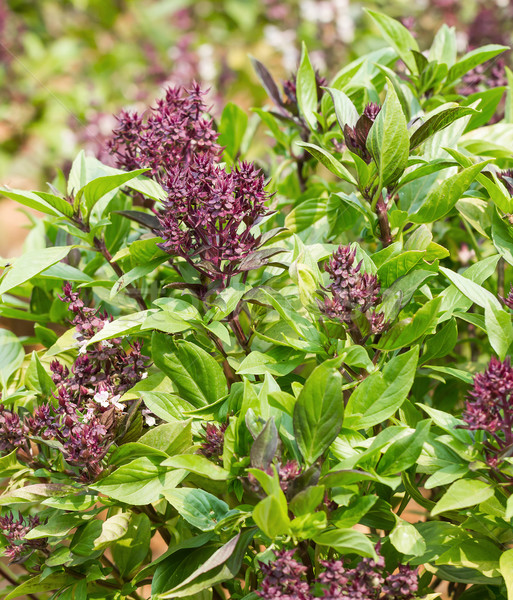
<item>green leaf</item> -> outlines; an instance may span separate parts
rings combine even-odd
[[[293,232],[298,233],[307,229],[326,215],[327,198],[310,198],[298,204],[285,218],[285,226]]]
[[[93,550],[105,549],[110,546],[113,542],[118,540],[124,536],[127,532],[130,518],[130,513],[125,512],[117,514],[106,519],[102,524],[102,530],[100,535],[94,542]]]
[[[111,301],[119,293],[133,282],[153,272],[156,268],[169,259],[168,255],[164,256],[159,256],[148,262],[146,264],[138,265],[133,268],[122,275],[111,288],[110,297]],[[151,315],[155,317],[155,314]]]
[[[175,386],[180,397],[197,408],[211,404],[227,394],[227,384],[222,368],[212,356],[193,343],[181,340],[174,343],[172,339],[164,334],[154,332],[152,339],[152,356],[155,363],[171,380]]]
[[[119,317],[119,318],[109,322],[89,340],[87,345],[93,345],[101,341],[126,335],[137,332],[141,327],[148,315],[152,313],[155,309],[150,310],[146,310],[133,313]]]
[[[33,484],[4,493],[0,497],[0,506],[9,506],[10,504],[25,503],[38,503],[46,498],[58,496],[65,496],[76,491],[73,487],[60,484]]]
[[[17,457],[17,451],[16,449],[0,458],[0,479],[3,478],[10,477],[25,468],[22,464],[18,462]]]
[[[290,528],[290,520],[287,513],[287,504],[283,492],[279,491],[280,498],[275,495],[268,496],[259,502],[255,507],[253,511],[253,518],[258,527],[271,539],[287,533]]]
[[[151,523],[149,517],[143,513],[131,515],[127,530],[125,536],[114,543],[111,548],[112,554],[115,562],[120,572],[121,577],[125,578],[129,578],[134,572],[145,560],[150,548],[151,536]]]
[[[205,560],[199,559],[199,566],[187,577],[172,589],[160,594],[158,598],[165,599],[179,597],[188,597],[203,600],[199,593],[200,592],[225,581],[233,581],[239,573],[246,550],[255,532],[255,528],[243,530],[230,540]],[[182,571],[177,568],[178,574]]]
[[[83,514],[77,513],[69,514],[60,512],[55,514],[45,523],[33,528],[25,534],[25,538],[29,540],[50,537],[60,537],[65,535],[72,529],[80,525],[84,517]]]
[[[362,519],[378,501],[378,497],[375,495],[367,495],[353,498],[350,504],[335,510],[330,516],[330,519],[337,528],[342,529],[352,527],[360,522]]]
[[[505,582],[507,591],[507,596],[508,600],[513,600],[513,549],[509,549],[502,553],[500,557],[500,570]]]
[[[297,145],[304,148],[332,173],[341,179],[354,185],[358,185],[356,181],[348,170],[334,157],[326,150],[314,144],[305,142],[296,142]]]
[[[401,322],[393,326],[389,332],[379,341],[378,348],[385,350],[394,350],[411,346],[413,342],[422,336],[436,324],[442,298],[437,297],[423,305],[417,312],[412,320],[405,326]]]
[[[230,509],[226,503],[207,492],[197,488],[181,488],[172,490],[165,490],[164,497],[188,523],[203,531],[208,531],[213,530],[216,526],[228,513]]]
[[[329,88],[325,88],[329,93],[333,102],[335,113],[340,129],[343,131],[346,124],[353,128],[359,118],[359,114],[353,103],[345,93],[337,89],[327,87]]]
[[[5,293],[18,286],[26,282],[46,269],[66,257],[70,251],[75,246],[57,246],[29,251],[14,261],[14,265],[4,272],[0,285],[0,295]]]
[[[310,486],[296,494],[292,499],[289,506],[294,515],[297,516],[307,515],[314,512],[324,499],[325,491],[324,486],[314,485],[316,486]]]
[[[416,213],[410,215],[410,219],[416,223],[428,223],[436,221],[445,216],[455,205],[478,174],[489,161],[485,161],[464,169],[460,172],[444,180],[431,191]]]
[[[492,240],[497,250],[504,259],[511,265],[513,265],[513,228],[505,221],[500,216],[497,210],[495,210],[493,215],[492,228]]]
[[[432,516],[446,512],[474,506],[483,502],[491,498],[494,494],[494,490],[491,485],[476,479],[462,479],[453,483],[431,511]]]
[[[33,350],[30,363],[25,374],[25,384],[27,388],[37,392],[45,398],[50,398],[55,389],[55,385],[52,379],[45,369],[41,362],[37,353]]]
[[[379,463],[377,471],[381,476],[388,476],[403,472],[417,462],[428,436],[430,430],[431,420],[427,419],[418,422],[415,431],[409,435],[399,438],[391,444],[382,457]]]
[[[317,109],[318,98],[317,97],[317,86],[315,72],[310,62],[308,51],[303,41],[302,48],[301,58],[296,80],[296,92],[298,105],[300,112],[305,119],[310,128],[314,131],[317,127],[317,119],[315,113]]]
[[[21,596],[26,598],[30,594],[34,594],[48,591],[57,590],[73,583],[74,579],[67,573],[61,573],[53,573],[48,576],[38,575],[22,583],[5,596],[3,600],[12,600]]]
[[[510,49],[506,46],[494,44],[489,44],[471,51],[466,54],[454,65],[449,70],[446,80],[446,84],[452,83],[479,65],[499,54]]]
[[[380,281],[384,287],[392,286],[397,280],[410,272],[422,259],[425,255],[425,251],[409,250],[392,257],[379,267],[377,274]]]
[[[21,365],[25,357],[25,352],[23,346],[14,333],[6,329],[0,329],[0,386],[5,386],[9,378]]]
[[[513,340],[513,327],[511,317],[509,313],[493,304],[487,303],[485,307],[485,322],[486,330],[491,345],[499,357],[502,362],[508,354],[508,350]]]
[[[183,471],[169,471],[159,465],[159,461],[152,457],[140,457],[120,467],[112,473],[90,487],[95,490],[109,497],[124,503],[138,505],[146,505],[158,500],[163,490],[175,487],[183,478],[185,474]]]
[[[183,419],[183,413],[196,407],[192,404],[184,400],[176,394],[161,392],[151,392],[143,391],[141,395],[144,403],[150,411],[165,421],[171,423],[178,420]]]
[[[410,140],[405,116],[392,83],[387,79],[388,84],[386,99],[368,134],[366,145],[377,166],[380,179],[379,188],[386,187],[396,182],[405,170],[408,161]]]
[[[500,303],[494,295],[480,285],[462,275],[444,267],[440,267],[440,270],[462,294],[474,303],[483,308],[490,306],[494,306],[497,310],[501,309]]]
[[[474,109],[469,107],[455,106],[438,112],[423,123],[415,130],[410,139],[410,151],[411,151],[419,146],[428,138],[438,131],[440,131],[451,124],[459,118],[476,113]]]
[[[426,550],[426,542],[422,536],[412,524],[402,519],[396,517],[396,524],[390,534],[390,541],[396,550],[406,555],[415,556],[420,556],[424,554]]]
[[[414,74],[418,72],[416,63],[412,50],[419,52],[419,47],[415,39],[409,31],[398,21],[384,14],[373,11],[365,8],[365,12],[370,16],[377,25],[386,41],[394,48],[399,56],[407,66],[410,72]]]
[[[458,340],[458,330],[456,320],[457,319],[451,318],[451,320],[441,329],[427,339],[424,345],[424,350],[421,359],[421,365],[436,358],[447,356],[452,351]]]
[[[369,375],[352,394],[347,405],[343,424],[345,428],[349,428],[357,430],[367,428],[383,422],[394,414],[406,399],[413,384],[418,358],[419,349],[417,345],[409,351],[395,357],[387,363],[382,373],[378,372]]]
[[[6,188],[8,187],[0,187],[0,195],[11,199],[24,206],[52,216],[59,216],[59,211],[57,210],[35,192]]]
[[[316,367],[307,380],[296,402],[293,415],[294,433],[301,453],[307,464],[312,464],[329,447],[340,431],[342,424],[344,407],[342,397],[342,377],[338,370],[326,363]]]
[[[109,193],[119,188],[136,177],[150,170],[146,168],[123,173],[98,177],[89,182],[77,192],[77,196],[83,195],[84,201],[82,204],[85,208],[88,215],[96,203]]]
[[[341,554],[355,553],[364,557],[376,557],[374,546],[367,536],[360,532],[353,529],[333,529],[318,534],[314,537],[314,541],[318,544],[331,547]]]
[[[271,463],[275,456],[279,441],[277,429],[272,416],[266,423],[264,427],[253,443],[251,448],[250,455],[251,463],[252,467],[267,471]]]
[[[507,79],[507,92],[505,104],[505,112],[504,121],[507,123],[513,123],[513,73],[509,67],[505,66],[505,72]],[[513,600],[513,594],[512,596],[509,600]]]
[[[162,464],[162,466],[167,466],[179,469],[183,469],[201,476],[218,481],[223,481],[228,480],[229,472],[208,460],[206,457],[196,454],[182,454],[166,459]]]
[[[187,419],[163,424],[152,428],[138,439],[138,443],[146,445],[166,453],[169,455],[180,454],[192,446],[192,436],[191,425],[192,419]],[[118,449],[121,450],[125,444]]]
[[[457,42],[455,28],[453,27],[449,27],[444,23],[436,33],[433,42],[429,51],[429,61],[435,61],[441,63],[445,63],[450,68],[455,63],[457,55]]]
[[[51,206],[61,213],[69,217],[72,217],[74,213],[73,206],[64,198],[49,193],[36,191],[35,194],[47,202]]]
[[[248,119],[247,113],[234,103],[228,102],[223,110],[219,126],[219,133],[218,144],[224,147],[224,155],[229,157],[231,164],[235,161],[241,146],[242,140],[247,127]]]

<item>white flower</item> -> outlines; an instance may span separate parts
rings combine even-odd
[[[109,407],[110,403],[109,402],[109,393],[106,391],[100,391],[102,392],[98,392],[94,395],[93,399],[103,407],[105,408]]]
[[[102,347],[105,348],[112,348],[113,346],[113,344],[107,340],[105,340],[101,342]]]
[[[147,426],[151,427],[155,425],[156,423],[156,418],[150,415],[145,415],[145,421]]]
[[[146,379],[148,377],[148,373],[146,372],[144,372],[141,377],[141,380]]]
[[[111,404],[117,409],[120,410],[124,410],[124,405],[118,401],[120,399],[120,395],[115,395],[117,396],[113,396],[110,400]]]

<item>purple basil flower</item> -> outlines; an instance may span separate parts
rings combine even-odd
[[[350,246],[340,246],[335,252],[325,268],[330,275],[331,283],[329,287],[333,297],[326,298],[320,309],[330,318],[339,320],[347,324],[352,322],[355,311],[366,313],[375,307],[380,302],[380,285],[376,276],[360,272],[362,262],[356,263],[356,249],[352,250]],[[386,325],[383,314],[373,311],[369,316],[371,328],[371,333],[379,333],[383,331]]]
[[[179,87],[171,87],[166,90],[165,97],[157,101],[157,106],[151,109],[149,117],[145,121],[142,116],[136,113],[122,112],[118,119],[119,127],[113,131],[113,136],[108,145],[120,168],[127,170],[142,168],[150,168],[153,176],[165,183],[170,169],[178,165],[186,166],[197,155],[208,155],[211,161],[217,159],[223,150],[217,143],[218,134],[213,127],[212,121],[204,117],[206,110],[203,100],[204,94],[198,84],[194,84],[190,90]]]
[[[126,405],[118,401],[123,394],[146,376],[147,357],[143,356],[141,343],[135,342],[125,349],[120,339],[114,339],[87,346],[88,341],[110,320],[108,316],[86,306],[69,284],[64,285],[62,300],[68,303],[77,332],[76,337],[80,347],[79,354],[71,368],[65,367],[56,360],[51,363],[50,368],[56,388],[56,403],[43,404],[21,422],[18,415],[4,409],[0,411],[0,452],[23,447],[25,460],[32,461],[32,450],[28,442],[29,436],[56,441],[61,444],[64,458],[68,464],[78,469],[80,479],[87,482],[96,478],[102,470],[101,462],[117,434],[118,426],[125,414]]]
[[[256,250],[260,244],[260,238],[253,235],[250,230],[268,213],[264,203],[268,200],[263,176],[252,164],[243,162],[229,173],[213,162],[207,162],[205,157],[193,158],[189,165],[180,165],[171,171],[166,187],[169,195],[159,216],[161,227],[159,232],[165,241],[158,245],[169,253],[181,256],[192,262],[192,257],[198,257],[201,271],[213,279],[221,279],[239,272],[238,266],[241,260]]]
[[[377,558],[363,558],[352,568],[346,567],[343,559],[321,560],[319,565],[322,569],[311,585],[304,580],[308,568],[293,558],[294,550],[275,551],[275,560],[266,565],[261,563],[261,568],[264,575],[260,590],[255,593],[267,600],[276,600],[284,598],[298,600],[320,597],[324,600],[413,600],[418,588],[418,571],[406,565],[400,565],[397,573],[385,576],[385,561],[380,552],[380,542],[375,547]],[[319,588],[323,596],[319,596]]]
[[[296,460],[290,460],[285,463],[276,465],[281,490],[286,494],[288,492],[290,484],[302,474],[302,469]],[[255,494],[261,492],[261,487],[254,475],[250,473],[248,475],[248,479],[252,490]],[[268,475],[273,476],[275,472],[271,464],[265,471]]]
[[[26,444],[26,432],[23,424],[20,420],[18,414],[6,409],[3,404],[0,404],[0,453],[8,453],[16,449],[20,448]]]
[[[503,299],[504,304],[509,308],[512,310],[513,310],[513,284],[510,288],[510,290],[507,297]]]
[[[205,432],[203,436],[203,441],[201,444],[201,448],[199,452],[208,458],[218,458],[223,455],[224,441],[224,435],[228,426],[228,422],[218,426],[212,423],[203,424],[203,428]]]
[[[303,579],[308,568],[293,558],[295,550],[282,550],[280,551],[275,551],[275,559],[268,564],[260,563],[261,570],[264,576],[261,585],[261,589],[256,592],[258,596],[267,600],[311,600],[313,597],[310,591],[310,585]]]
[[[252,164],[243,162],[227,173],[220,163],[222,149],[217,142],[218,135],[211,120],[205,118],[206,107],[203,102],[203,91],[195,84],[192,89],[169,88],[164,99],[159,100],[146,121],[138,115],[123,113],[119,118],[119,127],[114,131],[110,148],[122,168],[129,169],[147,167],[151,169],[151,175],[157,178],[168,195],[158,216],[161,227],[156,231],[164,240],[159,246],[171,254],[183,257],[201,273],[212,279],[224,279],[241,271],[240,262],[260,246],[260,237],[255,237],[251,230],[268,213],[265,204],[269,197],[266,192],[263,174]]]
[[[475,375],[473,387],[466,402],[466,406],[462,416],[469,430],[484,430],[492,433],[501,446],[505,444],[509,446],[513,441],[513,369],[510,363],[510,358],[506,358],[503,362],[494,357],[490,361],[486,372]],[[504,440],[495,433],[500,432],[504,435]]]
[[[28,556],[28,554],[36,550],[42,550],[46,549],[47,543],[47,538],[31,540],[25,540],[25,537],[28,532],[41,523],[37,516],[24,518],[20,513],[19,518],[15,518],[14,514],[10,511],[7,515],[0,517],[0,530],[3,534],[9,543],[4,549],[4,554],[8,557],[10,562],[19,562]]]
[[[370,103],[365,108],[363,113],[357,121],[353,128],[346,124],[343,132],[346,145],[349,150],[360,157],[368,164],[371,162],[372,158],[366,147],[366,143],[369,132],[381,109],[380,106],[374,103]]]
[[[468,96],[477,92],[492,88],[506,86],[507,82],[505,71],[505,62],[503,58],[498,58],[493,61],[488,61],[476,67],[463,75],[461,85],[458,89],[458,93],[464,96]]]
[[[399,569],[397,573],[389,575],[386,579],[382,590],[384,593],[383,600],[412,600],[416,597],[416,593],[418,589],[418,571],[406,565],[399,565]]]

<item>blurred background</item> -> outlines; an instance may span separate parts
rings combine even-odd
[[[23,189],[44,189],[60,169],[66,173],[74,156],[83,148],[108,162],[104,144],[115,123],[114,115],[123,108],[142,110],[159,96],[166,85],[187,85],[195,80],[210,88],[212,115],[219,115],[225,101],[233,101],[246,110],[267,102],[251,66],[249,55],[259,58],[279,80],[288,78],[297,66],[301,41],[306,41],[312,60],[323,76],[332,76],[350,59],[385,45],[362,9],[373,8],[400,19],[417,37],[421,48],[428,46],[436,29],[443,23],[456,27],[461,52],[486,43],[510,44],[513,20],[513,0],[389,0],[383,1],[323,0],[126,0],[0,0],[0,184]],[[0,258],[19,255],[29,217],[5,199],[0,199]]]

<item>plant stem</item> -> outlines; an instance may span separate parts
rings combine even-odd
[[[112,261],[112,257],[106,246],[104,241],[94,237],[94,244],[97,250],[102,254],[119,278],[120,278],[125,274],[121,268],[116,262]],[[147,308],[146,304],[139,289],[132,284],[128,284],[126,288],[130,297],[135,299],[141,310],[146,310]]]
[[[498,262],[497,269],[497,277],[498,275],[497,284],[497,295],[501,298],[505,298],[505,263],[504,258],[501,257]]]
[[[378,219],[380,234],[380,238],[384,247],[389,246],[393,241],[388,218],[387,206],[386,205],[382,195],[379,196],[375,209]]]

